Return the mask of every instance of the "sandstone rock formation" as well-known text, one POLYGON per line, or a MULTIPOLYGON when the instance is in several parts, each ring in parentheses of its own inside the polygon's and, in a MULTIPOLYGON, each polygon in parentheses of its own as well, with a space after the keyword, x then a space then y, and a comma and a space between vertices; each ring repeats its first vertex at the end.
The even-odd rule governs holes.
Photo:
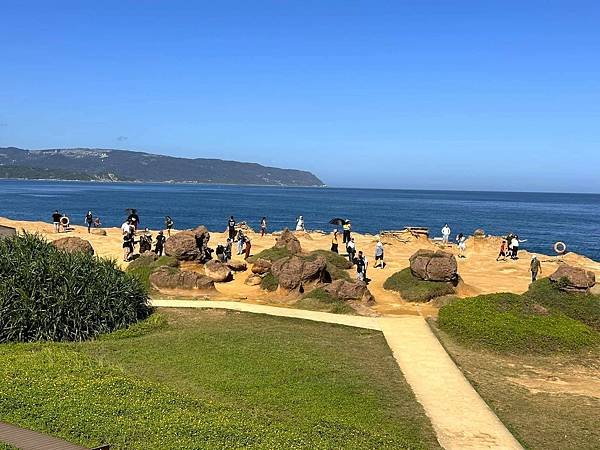
POLYGON ((549 278, 552 282, 557 283, 560 289, 571 291, 587 291, 595 285, 595 274, 582 268, 571 266, 567 264, 561 264, 558 268, 549 278))
POLYGON ((215 291, 213 280, 206 276, 190 271, 180 270, 176 268, 166 267, 161 267, 150 275, 149 279, 151 284, 158 289, 196 289, 204 291, 215 291))
POLYGON ((284 258, 273 263, 271 270, 273 274, 279 281, 279 285, 283 288, 289 290, 294 290, 299 288, 305 284, 311 282, 331 282, 331 277, 326 269, 327 263, 324 257, 319 257, 314 260, 310 261, 305 260, 296 256, 288 258, 284 258))
POLYGON ((194 229, 179 232, 168 238, 165 244, 165 252, 167 256, 172 256, 183 261, 193 261, 204 262, 210 260, 210 252, 208 248, 208 244, 210 237, 209 231, 203 226, 199 226, 194 229))
POLYGON ((301 253, 302 249, 301 248, 300 242, 289 229, 286 228, 278 237, 274 246, 278 248, 283 248, 283 247, 287 248, 290 253, 295 255, 296 254, 301 253))
POLYGON ((206 263, 204 267, 206 276, 216 282, 225 282, 232 281, 233 277, 231 269, 225 264, 215 260, 211 260, 206 263))
POLYGON ((358 281, 352 282, 340 279, 334 281, 330 284, 326 284, 322 289, 334 297, 347 301, 353 300, 362 302, 368 305, 372 305, 375 301, 374 297, 368 289, 366 283, 358 281))
POLYGON ((252 271, 254 274, 258 274, 260 275, 265 274, 271 270, 272 264, 271 262, 265 259, 259 258, 254 263, 253 268, 252 266, 252 271))
POLYGON ((453 254, 442 251, 419 250, 409 258, 412 275, 422 280, 431 281, 454 281, 458 279, 457 268, 457 263, 453 254))
POLYGON ((248 277, 245 281, 245 284, 251 286, 255 286, 260 285, 262 281, 262 277, 259 275, 254 274, 249 276, 248 277))
POLYGON ((55 240, 52 243, 55 247, 61 250, 69 252, 83 252, 92 255, 94 254, 94 250, 91 244, 87 241, 78 237, 70 236, 72 237, 66 237, 55 240))

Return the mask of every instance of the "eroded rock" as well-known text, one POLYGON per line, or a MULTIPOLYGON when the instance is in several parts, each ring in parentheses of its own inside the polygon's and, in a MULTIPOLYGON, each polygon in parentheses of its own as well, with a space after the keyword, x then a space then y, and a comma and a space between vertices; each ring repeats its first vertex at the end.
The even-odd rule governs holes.
POLYGON ((432 281, 454 281, 458 279, 456 258, 450 253, 442 251, 434 251, 421 249, 410 257, 410 268, 413 275, 421 280, 432 281))
POLYGON ((94 254, 94 250, 91 244, 86 240, 82 239, 78 237, 71 236, 62 238, 52 241, 52 245, 61 250, 72 253, 73 252, 83 252, 92 255, 94 254))

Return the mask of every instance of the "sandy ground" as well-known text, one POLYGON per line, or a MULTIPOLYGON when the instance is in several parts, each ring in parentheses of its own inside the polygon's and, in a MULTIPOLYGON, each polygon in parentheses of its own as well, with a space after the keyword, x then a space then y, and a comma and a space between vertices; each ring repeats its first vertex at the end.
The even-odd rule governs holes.
MULTIPOLYGON (((529 266, 531 254, 522 250, 518 261, 495 262, 499 246, 499 238, 470 238, 467 242, 466 258, 458 258, 458 271, 463 281, 459 286, 458 295, 464 297, 484 293, 505 292, 522 293, 526 291, 530 282, 529 266)), ((383 284, 389 276, 409 265, 409 257, 419 249, 443 249, 458 255, 458 251, 455 245, 442 246, 423 237, 404 239, 387 238, 383 240, 385 251, 386 266, 384 270, 371 268, 374 262, 374 252, 377 236, 354 233, 357 250, 362 250, 367 256, 371 266, 367 274, 370 279, 369 287, 377 302, 373 309, 375 313, 393 315, 404 314, 435 315, 438 309, 428 304, 416 304, 403 301, 398 294, 383 289, 383 284)), ((22 230, 41 233, 49 240, 70 236, 77 236, 90 241, 98 256, 116 259, 123 268, 127 263, 122 262, 122 240, 120 228, 106 228, 107 236, 88 234, 86 227, 76 226, 68 233, 55 233, 51 223, 19 221, 0 218, 0 224, 22 230)), ((264 292, 258 286, 247 286, 244 282, 250 272, 235 273, 234 281, 217 284, 218 294, 211 296, 215 299, 228 299, 256 303, 286 305, 294 300, 277 294, 264 292)), ((331 236, 316 232, 309 233, 299 232, 298 237, 304 251, 330 248, 331 236)), ((564 262, 591 270, 600 278, 600 263, 580 255, 570 253, 561 257, 564 262)), ((269 234, 262 237, 258 233, 248 232, 252 245, 252 255, 273 246, 276 238, 276 234, 269 234)), ((551 274, 559 265, 557 257, 538 255, 542 264, 543 276, 551 274)), ((226 241, 226 232, 211 232, 211 247, 226 241)), ((185 265, 186 269, 203 270, 193 263, 185 265)), ((234 256, 234 260, 241 260, 242 256, 234 256)), ((186 294, 174 292, 175 297, 186 294)), ((354 278, 356 273, 349 271, 354 278)))

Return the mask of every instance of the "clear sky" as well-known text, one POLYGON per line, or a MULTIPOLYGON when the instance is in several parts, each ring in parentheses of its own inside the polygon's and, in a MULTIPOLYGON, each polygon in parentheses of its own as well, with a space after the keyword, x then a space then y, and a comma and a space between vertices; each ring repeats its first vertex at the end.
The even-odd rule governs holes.
POLYGON ((457 0, 373 1, 329 0, 227 1, 0 1, 0 145, 29 148, 84 147, 121 148, 190 157, 216 157, 311 170, 329 184, 335 186, 600 192, 600 1, 463 1, 457 0))

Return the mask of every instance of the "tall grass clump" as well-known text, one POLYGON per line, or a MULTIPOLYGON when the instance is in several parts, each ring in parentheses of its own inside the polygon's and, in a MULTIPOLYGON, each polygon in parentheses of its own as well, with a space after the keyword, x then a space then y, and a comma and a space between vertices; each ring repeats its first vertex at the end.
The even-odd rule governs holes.
POLYGON ((123 328, 149 316, 151 310, 147 302, 147 293, 140 281, 118 269, 114 261, 102 259, 81 252, 69 253, 59 250, 38 235, 24 234, 0 239, 0 342, 18 341, 23 342, 48 340, 53 341, 79 341, 95 337, 100 334, 123 328))

